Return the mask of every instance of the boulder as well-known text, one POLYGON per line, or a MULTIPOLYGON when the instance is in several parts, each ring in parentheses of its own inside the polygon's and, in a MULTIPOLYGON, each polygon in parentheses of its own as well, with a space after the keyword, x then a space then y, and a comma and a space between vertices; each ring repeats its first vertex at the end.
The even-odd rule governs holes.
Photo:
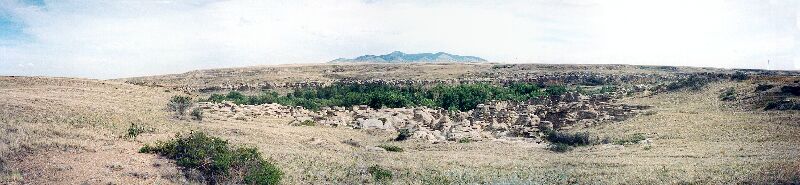
POLYGON ((368 119, 359 118, 357 121, 358 127, 362 129, 380 129, 384 130, 390 128, 380 120, 378 119, 372 118, 368 119))
POLYGON ((421 109, 415 109, 414 111, 414 115, 413 120, 425 125, 432 125, 433 121, 435 120, 433 116, 429 113, 421 109))
POLYGON ((449 117, 450 116, 444 115, 442 116, 441 116, 436 125, 435 129, 440 130, 449 130, 452 126, 453 124, 449 117))

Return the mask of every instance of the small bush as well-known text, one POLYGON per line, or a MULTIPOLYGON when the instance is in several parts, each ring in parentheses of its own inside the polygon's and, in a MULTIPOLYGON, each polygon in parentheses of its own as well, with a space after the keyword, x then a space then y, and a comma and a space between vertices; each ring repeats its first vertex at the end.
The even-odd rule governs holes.
POLYGON ((775 87, 775 85, 769 84, 758 84, 756 88, 757 93, 758 92, 765 91, 771 89, 775 87))
POLYGON ((262 158, 260 153, 254 148, 233 148, 228 146, 228 142, 216 137, 208 136, 201 132, 194 132, 185 137, 178 136, 173 140, 166 142, 161 142, 153 146, 146 145, 140 149, 139 153, 151 153, 158 154, 170 159, 175 160, 177 165, 182 167, 186 170, 196 170, 200 172, 205 180, 211 184, 237 183, 252 184, 276 184, 280 181, 283 174, 278 167, 267 161, 262 158))
POLYGON ((764 109, 765 110, 800 110, 800 102, 796 102, 789 100, 779 100, 775 101, 769 101, 764 109))
POLYGON ((645 133, 637 133, 627 138, 619 139, 614 141, 614 144, 621 145, 635 144, 646 139, 647 139, 644 134, 645 133))
POLYGON ((175 112, 177 116, 181 117, 185 115, 188 108, 192 106, 192 98, 187 96, 173 96, 169 102, 168 105, 168 109, 171 111, 175 112))
POLYGON ((581 132, 572 134, 555 131, 551 130, 546 133, 546 139, 552 143, 556 143, 555 144, 559 143, 573 146, 577 146, 590 145, 591 143, 590 134, 587 132, 581 132))
POLYGON ((145 127, 146 126, 138 125, 132 123, 127 130, 126 138, 135 138, 142 133, 154 132, 154 129, 145 127))
POLYGON ((734 89, 729 87, 730 88, 725 88, 721 94, 719 95, 719 99, 722 101, 731 101, 736 99, 736 93, 734 89))
POLYGON ((786 94, 792 95, 795 96, 800 96, 800 86, 791 86, 787 85, 780 88, 781 89, 781 93, 786 94))
POLYGON ((393 140, 398 141, 403 141, 409 139, 412 135, 412 133, 407 129, 400 129, 399 132, 398 136, 393 140))
POLYGON ((380 145, 376 147, 382 148, 388 151, 395 152, 401 152, 405 151, 400 147, 391 145, 380 145))
POLYGON ((570 151, 572 150, 572 146, 568 145, 569 144, 559 143, 553 143, 549 145, 548 149, 552 151, 561 153, 570 151))
POLYGON ((368 172, 372 175, 373 179, 377 182, 387 182, 392 180, 393 176, 392 172, 377 165, 374 165, 368 168, 368 172))
POLYGON ((190 114, 192 118, 193 119, 198 121, 202 121, 203 119, 203 112, 201 108, 194 108, 191 112, 190 114))
POLYGON ((458 143, 469 143, 473 141, 469 138, 462 138, 458 140, 458 143))
POLYGON ((737 71, 731 75, 731 80, 741 81, 748 80, 750 78, 748 74, 744 72, 740 71, 737 71))
POLYGON ((316 126, 316 122, 312 120, 305 120, 301 122, 300 121, 299 126, 316 126))

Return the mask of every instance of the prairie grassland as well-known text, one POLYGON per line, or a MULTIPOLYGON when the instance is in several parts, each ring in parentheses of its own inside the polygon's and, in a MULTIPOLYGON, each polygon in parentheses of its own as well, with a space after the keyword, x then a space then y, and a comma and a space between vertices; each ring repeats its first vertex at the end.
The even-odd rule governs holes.
POLYGON ((152 183, 173 182, 162 177, 182 179, 174 165, 150 155, 136 153, 141 144, 121 137, 130 124, 139 124, 154 127, 171 126, 163 107, 163 101, 171 96, 167 93, 149 88, 103 81, 79 79, 28 77, 0 77, 0 156, 0 184, 28 183, 33 184, 48 184, 57 183, 72 184, 89 183, 93 184, 112 183, 122 184, 135 183, 152 183), (155 169, 153 165, 163 165, 155 169))
POLYGON ((592 184, 617 184, 688 183, 711 184, 796 182, 800 176, 800 111, 771 112, 744 110, 716 98, 723 87, 748 88, 751 83, 716 83, 699 92, 675 92, 646 97, 635 97, 621 100, 631 104, 654 105, 653 113, 642 115, 620 122, 572 130, 585 131, 601 138, 619 139, 641 133, 647 137, 649 142, 625 145, 597 145, 577 148, 567 153, 555 153, 546 149, 546 145, 516 141, 495 141, 435 144, 418 141, 391 142, 396 133, 315 126, 291 126, 286 119, 259 118, 245 121, 233 119, 226 121, 207 119, 201 122, 175 119, 165 109, 167 101, 176 93, 153 88, 106 81, 31 77, 2 77, 0 81, 0 157, 1 183, 66 184, 88 183, 93 184, 180 184, 193 182, 184 178, 175 165, 154 155, 136 153, 143 144, 166 140, 178 133, 202 131, 227 139, 234 145, 255 146, 286 173, 283 184, 354 184, 375 182, 367 168, 377 165, 392 172, 393 178, 388 182, 396 184, 468 184, 481 183, 504 184, 560 184, 569 183, 592 184), (131 139, 123 137, 130 124, 142 125, 156 130, 131 139), (403 152, 373 151, 369 147, 388 144, 403 148, 403 152), (344 140, 353 140, 363 147, 355 147, 344 140))

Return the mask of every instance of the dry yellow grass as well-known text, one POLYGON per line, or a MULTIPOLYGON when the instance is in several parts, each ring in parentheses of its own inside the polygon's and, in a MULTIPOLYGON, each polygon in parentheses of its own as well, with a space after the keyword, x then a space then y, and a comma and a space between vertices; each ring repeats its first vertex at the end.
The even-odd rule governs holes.
POLYGON ((110 183, 124 184, 133 183, 152 183, 173 182, 163 177, 175 177, 175 181, 180 181, 181 177, 173 164, 150 155, 136 154, 140 143, 120 138, 130 123, 149 125, 168 125, 167 113, 162 110, 163 102, 170 96, 155 89, 123 84, 93 80, 57 78, 21 77, 0 77, 0 149, 1 173, 0 184, 21 182, 36 184, 51 184, 56 182, 70 184, 91 183, 95 184, 110 183), (152 164, 162 164, 163 167, 154 168, 152 164))
POLYGON ((335 128, 287 125, 288 120, 266 118, 247 121, 220 121, 208 120, 201 122, 173 119, 164 108, 170 96, 175 95, 160 88, 151 88, 106 81, 25 77, 2 77, 0 82, 0 106, 3 110, 0 115, 0 149, 6 169, 0 182, 45 184, 60 183, 179 184, 185 182, 174 166, 154 155, 135 153, 142 144, 169 139, 176 133, 204 131, 229 140, 236 145, 255 146, 285 172, 283 184, 356 184, 373 182, 366 168, 376 164, 394 172, 393 184, 465 183, 534 184, 542 183, 553 184, 575 183, 588 184, 670 184, 685 183, 716 184, 774 182, 800 177, 800 113, 796 111, 771 112, 743 110, 716 99, 720 89, 731 86, 745 88, 751 85, 746 83, 717 83, 700 92, 679 92, 624 99, 624 103, 654 105, 655 114, 642 115, 625 121, 576 130, 614 139, 643 132, 652 142, 648 144, 620 145, 598 145, 578 148, 568 153, 553 153, 540 144, 508 141, 433 144, 416 141, 393 142, 396 133, 335 128), (375 146, 387 143, 402 147, 405 152, 378 152, 351 146, 341 141, 352 139, 364 146, 375 146), (132 122, 157 129, 154 133, 145 133, 133 140, 120 137, 132 122))

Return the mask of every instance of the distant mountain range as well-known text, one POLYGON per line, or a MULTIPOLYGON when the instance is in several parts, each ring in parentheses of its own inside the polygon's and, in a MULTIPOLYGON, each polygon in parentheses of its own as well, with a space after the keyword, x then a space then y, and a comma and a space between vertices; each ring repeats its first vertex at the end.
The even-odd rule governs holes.
POLYGON ((437 63, 444 62, 467 63, 472 63, 487 62, 486 60, 478 57, 472 56, 466 56, 454 55, 442 52, 434 53, 429 53, 407 54, 399 51, 395 51, 385 55, 365 55, 357 57, 353 59, 340 58, 329 62, 332 63, 345 63, 349 62, 358 63, 437 63))

